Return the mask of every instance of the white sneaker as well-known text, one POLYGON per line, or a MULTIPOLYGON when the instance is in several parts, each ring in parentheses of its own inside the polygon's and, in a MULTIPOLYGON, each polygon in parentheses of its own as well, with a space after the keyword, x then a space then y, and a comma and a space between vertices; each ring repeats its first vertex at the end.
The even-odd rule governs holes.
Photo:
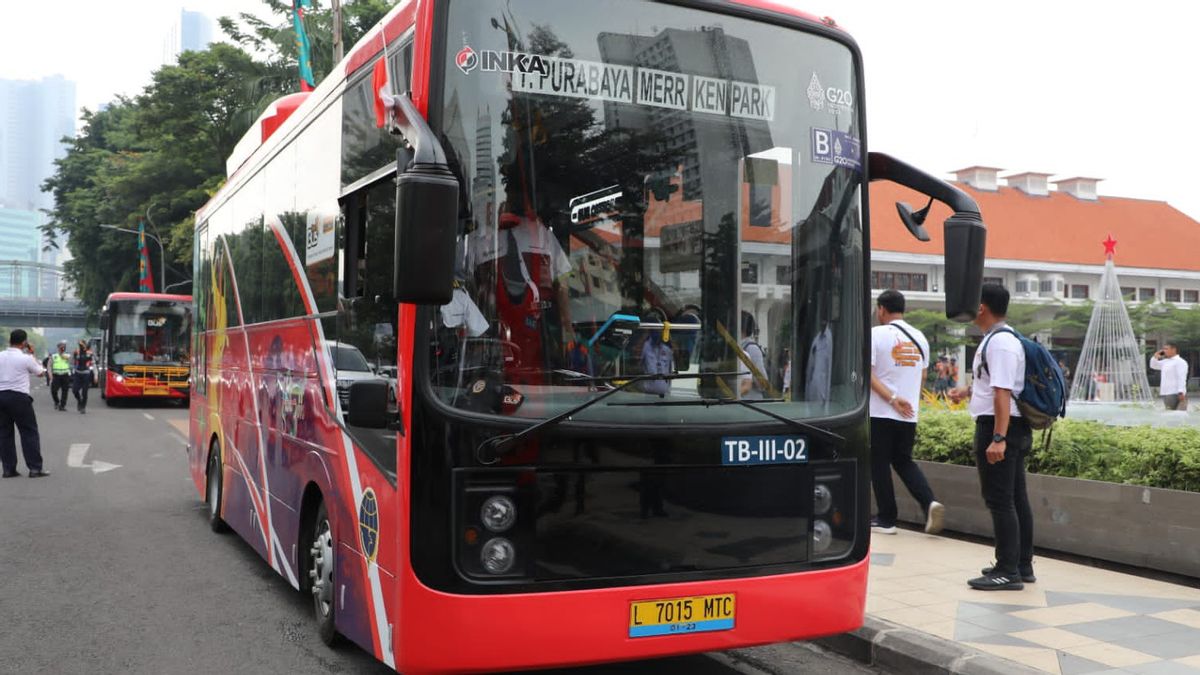
POLYGON ((931 534, 938 534, 943 528, 945 506, 939 502, 932 501, 928 510, 924 532, 931 534))

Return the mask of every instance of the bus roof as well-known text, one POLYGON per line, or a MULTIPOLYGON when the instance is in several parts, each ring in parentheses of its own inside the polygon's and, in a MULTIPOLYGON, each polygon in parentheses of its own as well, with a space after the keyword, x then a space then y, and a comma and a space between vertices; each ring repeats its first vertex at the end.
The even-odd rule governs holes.
POLYGON ((105 303, 116 301, 136 301, 140 300, 153 301, 170 301, 191 303, 193 298, 189 295, 168 294, 160 293, 113 292, 108 297, 105 303))

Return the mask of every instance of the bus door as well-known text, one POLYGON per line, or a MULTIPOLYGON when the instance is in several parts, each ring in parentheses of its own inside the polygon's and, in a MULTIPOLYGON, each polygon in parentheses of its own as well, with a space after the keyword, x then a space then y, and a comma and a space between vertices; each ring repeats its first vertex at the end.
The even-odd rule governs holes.
POLYGON ((336 372, 337 392, 344 424, 355 444, 367 453, 377 465, 393 476, 396 470, 397 414, 397 364, 398 306, 393 295, 396 188, 393 177, 389 176, 343 198, 341 205, 345 228, 341 241, 339 279, 342 301, 339 305, 335 333, 326 332, 327 346, 336 372))

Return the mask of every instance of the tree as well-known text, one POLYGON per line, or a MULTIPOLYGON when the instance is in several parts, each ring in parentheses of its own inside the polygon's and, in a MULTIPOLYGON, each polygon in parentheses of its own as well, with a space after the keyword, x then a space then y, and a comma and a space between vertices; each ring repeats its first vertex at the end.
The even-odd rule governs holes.
MULTIPOLYGON (((53 193, 55 204, 43 229, 51 246, 58 247, 58 235, 67 234, 73 259, 65 264, 66 277, 86 305, 96 311, 110 292, 137 288, 137 240, 129 234, 98 228, 101 223, 136 229, 138 221, 146 218, 148 230, 164 242, 166 261, 159 260, 156 246, 151 246, 151 263, 156 272, 165 263, 169 282, 189 279, 195 212, 224 184, 226 157, 264 108, 278 96, 296 90, 295 46, 290 21, 290 2, 263 0, 271 15, 283 16, 282 27, 246 14, 240 16, 249 27, 244 31, 227 18, 220 22, 237 45, 214 43, 204 50, 183 52, 176 63, 158 69, 141 95, 117 98, 104 111, 83 111, 84 128, 77 137, 64 139, 68 153, 55 162, 57 172, 43 183, 43 190, 53 193)), ((343 4, 346 44, 355 42, 396 3, 390 0, 357 0, 343 4)), ((331 52, 332 17, 329 10, 316 7, 304 20, 312 38, 315 72, 321 77, 333 68, 331 52)))
POLYGON ((956 352, 958 348, 974 342, 967 334, 968 325, 945 318, 945 312, 922 309, 914 309, 905 313, 905 320, 923 333, 929 342, 932 358, 942 354, 956 352))
POLYGON ((137 98, 120 98, 103 112, 84 111, 85 130, 69 143, 67 154, 56 162, 57 171, 42 187, 54 194, 55 206, 42 230, 56 247, 58 234, 67 234, 73 259, 65 265, 66 274, 84 303, 95 310, 111 291, 135 287, 137 266, 136 239, 128 234, 99 228, 104 223, 136 230, 138 220, 148 219, 148 229, 164 242, 166 262, 151 253, 152 267, 165 264, 173 281, 187 280, 191 253, 191 217, 224 180, 224 160, 249 125, 242 81, 260 75, 263 67, 238 48, 218 43, 201 52, 184 52, 176 65, 165 66, 154 73, 152 82, 137 98))

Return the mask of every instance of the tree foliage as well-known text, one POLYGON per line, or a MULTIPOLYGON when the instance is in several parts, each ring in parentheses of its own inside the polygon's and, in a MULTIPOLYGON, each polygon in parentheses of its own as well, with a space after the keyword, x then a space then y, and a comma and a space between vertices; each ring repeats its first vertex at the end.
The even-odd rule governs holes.
MULTIPOLYGON (((225 181, 225 161, 242 135, 271 101, 298 88, 290 2, 263 0, 269 15, 265 20, 243 13, 240 23, 224 17, 220 23, 234 44, 214 43, 204 50, 183 52, 175 63, 160 67, 140 95, 117 98, 100 111, 83 110, 83 129, 76 137, 64 139, 68 150, 42 188, 54 195, 54 205, 42 230, 56 248, 65 234, 73 259, 65 263, 65 273, 82 301, 96 311, 110 292, 137 289, 137 239, 129 234, 98 227, 103 223, 136 230, 139 219, 147 222, 147 231, 163 240, 168 285, 189 281, 194 214, 225 181)), ((332 70, 332 15, 319 3, 306 16, 305 24, 313 44, 314 69, 319 78, 332 70)), ((396 3, 390 0, 358 0, 343 3, 345 44, 352 45, 396 3)), ((156 288, 162 278, 158 246, 148 241, 156 288)), ((187 292, 190 286, 184 282, 171 290, 187 292)))

